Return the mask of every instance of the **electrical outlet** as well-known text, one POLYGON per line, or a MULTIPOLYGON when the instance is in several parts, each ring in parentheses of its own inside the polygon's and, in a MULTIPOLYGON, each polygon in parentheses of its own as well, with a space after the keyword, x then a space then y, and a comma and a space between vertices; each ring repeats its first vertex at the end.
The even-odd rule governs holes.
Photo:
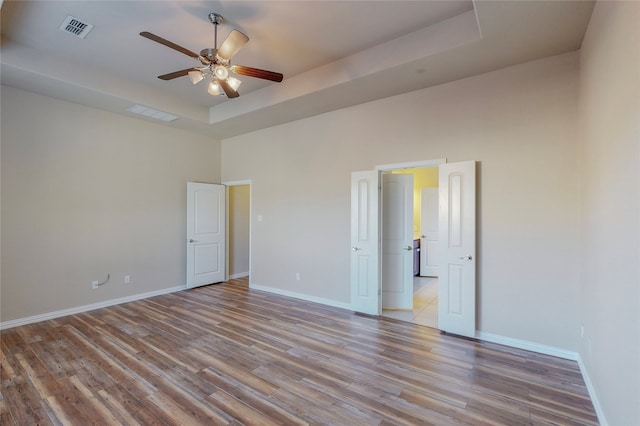
POLYGON ((124 278, 124 284, 130 284, 131 282, 131 276, 129 275, 125 275, 124 278))
POLYGON ((584 325, 581 325, 581 330, 580 335, 581 333, 581 338, 584 339, 584 325))
POLYGON ((99 281, 95 280, 96 281, 92 281, 91 286, 92 289, 98 289, 99 285, 99 281))
POLYGON ((296 272, 295 277, 297 281, 298 279, 298 282, 301 278, 301 276, 299 272, 296 272))

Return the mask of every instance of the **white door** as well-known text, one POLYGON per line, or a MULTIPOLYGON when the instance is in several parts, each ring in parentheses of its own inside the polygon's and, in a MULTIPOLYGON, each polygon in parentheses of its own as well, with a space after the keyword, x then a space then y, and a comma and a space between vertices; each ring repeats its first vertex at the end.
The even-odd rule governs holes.
POLYGON ((475 337, 475 309, 476 305, 475 276, 476 263, 475 244, 475 194, 476 190, 474 161, 461 162, 439 165, 439 201, 440 223, 439 230, 441 267, 440 265, 438 300, 438 326, 443 331, 469 337, 475 337))
POLYGON ((439 196, 437 187, 428 187, 421 190, 421 214, 420 227, 421 231, 420 246, 420 276, 438 277, 438 240, 439 218, 438 200, 439 196))
POLYGON ((378 203, 379 195, 379 175, 377 171, 364 171, 362 172, 353 172, 351 178, 351 306, 354 311, 371 315, 379 315, 381 311, 380 298, 378 249, 379 245, 378 203))
POLYGON ((226 251, 226 225, 225 221, 226 211, 226 194, 224 185, 187 182, 187 287, 189 288, 225 281, 226 251))
POLYGON ((413 309, 413 174, 383 174, 382 195, 382 301, 382 309, 413 309))

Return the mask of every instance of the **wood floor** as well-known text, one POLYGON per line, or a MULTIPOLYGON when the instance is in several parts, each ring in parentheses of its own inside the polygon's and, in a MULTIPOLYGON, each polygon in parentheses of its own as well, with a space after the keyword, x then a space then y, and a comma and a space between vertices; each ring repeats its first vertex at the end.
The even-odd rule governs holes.
POLYGON ((273 425, 324 424, 347 425, 457 425, 598 424, 577 363, 493 344, 471 341, 439 334, 438 330, 393 320, 365 317, 343 310, 247 289, 246 280, 230 282, 162 296, 2 331, 1 336, 2 357, 0 411, 2 425, 61 424, 65 425, 116 424, 139 425, 240 424, 273 425))

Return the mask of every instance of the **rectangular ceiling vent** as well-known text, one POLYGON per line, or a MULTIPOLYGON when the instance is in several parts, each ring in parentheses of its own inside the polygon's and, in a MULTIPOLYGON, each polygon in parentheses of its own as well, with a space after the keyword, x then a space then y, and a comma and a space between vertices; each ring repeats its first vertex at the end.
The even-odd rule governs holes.
POLYGON ((171 122, 176 120, 180 117, 164 112, 160 111, 147 107, 139 105, 134 105, 126 109, 130 112, 137 114, 142 115, 149 118, 166 122, 171 122))
POLYGON ((84 39, 87 35, 94 27, 94 25, 82 22, 76 18, 72 16, 67 16, 60 27, 60 30, 71 34, 79 38, 84 39))

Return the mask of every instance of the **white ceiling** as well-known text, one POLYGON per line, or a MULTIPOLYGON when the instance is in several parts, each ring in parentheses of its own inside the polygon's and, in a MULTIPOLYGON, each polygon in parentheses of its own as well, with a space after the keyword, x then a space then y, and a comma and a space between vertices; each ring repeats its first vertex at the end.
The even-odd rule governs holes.
POLYGON ((5 1, 2 5, 2 33, 1 54, 3 84, 123 114, 132 104, 140 104, 182 117, 168 125, 205 133, 217 138, 224 138, 344 107, 427 87, 516 64, 579 49, 594 4, 590 1, 194 1, 5 1), (233 63, 280 72, 285 76, 282 84, 243 76, 237 99, 208 95, 204 82, 194 86, 186 77, 168 81, 159 80, 156 76, 200 64, 187 56, 138 35, 142 31, 148 31, 197 52, 206 47, 213 47, 214 26, 206 18, 211 11, 221 14, 227 21, 218 28, 219 45, 234 27, 248 35, 251 41, 233 58, 233 63), (95 26, 84 40, 58 30, 68 14, 95 26))

